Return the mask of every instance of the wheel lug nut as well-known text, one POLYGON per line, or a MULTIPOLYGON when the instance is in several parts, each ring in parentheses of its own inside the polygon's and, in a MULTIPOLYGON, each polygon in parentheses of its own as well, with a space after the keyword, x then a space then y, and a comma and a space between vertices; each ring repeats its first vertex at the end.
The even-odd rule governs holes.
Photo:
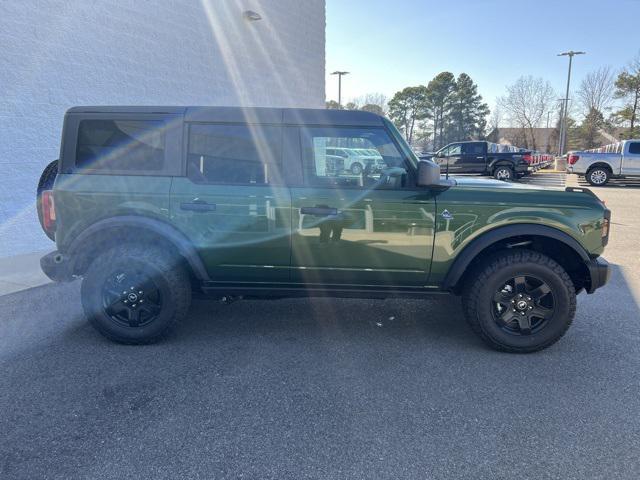
POLYGON ((138 290, 138 294, 141 295, 143 294, 143 291, 140 290, 139 292, 138 290))

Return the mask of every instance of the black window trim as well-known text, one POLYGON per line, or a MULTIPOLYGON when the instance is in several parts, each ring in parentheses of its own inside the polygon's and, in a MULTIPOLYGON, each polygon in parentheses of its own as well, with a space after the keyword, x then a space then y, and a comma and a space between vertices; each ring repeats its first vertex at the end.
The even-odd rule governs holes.
POLYGON ((184 137, 182 157, 183 159, 183 171, 182 175, 193 184, 201 186, 229 186, 272 187, 288 187, 284 170, 285 161, 284 158, 284 148, 285 144, 284 131, 285 126, 281 123, 269 122, 262 123, 258 122, 227 122, 217 121, 213 122, 205 121, 190 121, 184 123, 184 137), (239 183, 217 182, 204 181, 198 182, 188 176, 188 161, 190 134, 192 125, 208 125, 231 126, 268 126, 281 128, 280 137, 280 163, 277 167, 281 169, 280 179, 284 179, 284 183, 239 183))
POLYGON ((631 141, 629 142, 628 153, 631 155, 640 155, 640 141, 631 141), (631 147, 634 146, 638 146, 638 152, 631 152, 631 147))
POLYGON ((302 170, 302 184, 298 185, 290 185, 291 188, 302 188, 325 189, 335 190, 339 189, 356 190, 364 191, 368 190, 391 191, 423 191, 425 188, 416 185, 416 173, 413 166, 394 136, 385 125, 374 126, 364 125, 297 125, 298 129, 298 136, 300 144, 300 155, 299 160, 302 170), (407 182, 404 187, 396 188, 375 188, 353 185, 311 185, 307 183, 304 149, 303 129, 313 129, 311 128, 336 129, 351 129, 355 130, 370 129, 383 130, 388 136, 394 145, 402 159, 407 170, 407 182))
POLYGON ((63 127, 63 139, 61 147, 61 155, 62 163, 60 172, 66 174, 72 174, 114 176, 136 176, 173 177, 180 174, 181 168, 180 136, 182 132, 180 126, 167 129, 164 135, 164 159, 163 168, 154 171, 129 169, 125 170, 104 169, 81 167, 76 166, 76 159, 79 130, 81 122, 87 120, 112 120, 141 121, 161 121, 165 125, 172 121, 182 123, 182 115, 178 114, 138 113, 133 114, 125 113, 86 113, 76 114, 72 113, 66 115, 63 127), (174 156, 178 161, 171 161, 174 156))

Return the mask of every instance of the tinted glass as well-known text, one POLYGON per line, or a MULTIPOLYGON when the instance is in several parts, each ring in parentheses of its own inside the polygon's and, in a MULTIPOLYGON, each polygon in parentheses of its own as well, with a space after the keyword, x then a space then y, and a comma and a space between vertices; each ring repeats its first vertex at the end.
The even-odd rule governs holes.
POLYGON ((468 144, 463 144, 462 147, 462 153, 464 154, 475 155, 480 155, 484 153, 482 144, 475 143, 472 143, 468 144))
POLYGON ((188 177, 197 182, 232 184, 266 184, 281 183, 279 173, 281 161, 282 137, 282 127, 251 125, 212 125, 196 124, 190 126, 188 154, 188 177))
POLYGON ((406 164, 403 157, 386 131, 381 128, 362 129, 358 128, 312 128, 303 130, 304 178, 308 185, 328 186, 333 185, 364 187, 377 186, 391 188, 400 187, 406 178, 406 164), (398 175, 399 169, 403 169, 405 175, 398 175))
POLYGON ((165 153, 165 132, 164 123, 160 121, 102 120, 82 120, 79 125, 76 153, 76 167, 104 171, 121 171, 156 172, 163 169, 165 153))
POLYGON ((460 155, 461 153, 461 145, 459 144, 455 144, 450 146, 449 146, 447 155, 449 156, 456 155, 460 155))
POLYGON ((640 142, 631 142, 629 146, 629 153, 632 154, 640 154, 640 142))

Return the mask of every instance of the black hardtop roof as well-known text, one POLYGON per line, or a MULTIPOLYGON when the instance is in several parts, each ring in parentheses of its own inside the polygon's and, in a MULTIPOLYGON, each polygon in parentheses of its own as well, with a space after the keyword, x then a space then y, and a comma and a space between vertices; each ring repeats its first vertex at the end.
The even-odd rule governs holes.
POLYGON ((314 109, 249 107, 177 106, 79 106, 68 109, 67 114, 172 114, 183 115, 186 122, 213 122, 252 123, 325 125, 360 126, 383 126, 383 117, 370 112, 355 110, 314 109))

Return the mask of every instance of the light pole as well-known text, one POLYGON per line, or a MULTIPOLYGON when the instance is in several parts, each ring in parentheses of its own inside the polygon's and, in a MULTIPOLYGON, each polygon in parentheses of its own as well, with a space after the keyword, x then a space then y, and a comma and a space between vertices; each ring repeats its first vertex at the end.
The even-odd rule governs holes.
POLYGON ((560 122, 559 126, 558 147, 557 145, 558 156, 562 155, 561 151, 562 147, 563 134, 564 128, 564 113, 566 98, 559 98, 557 102, 560 102, 560 109, 559 122, 560 122))
POLYGON ((338 75, 338 103, 340 109, 341 107, 341 79, 343 75, 347 75, 351 72, 345 71, 335 71, 330 74, 332 75, 338 75))
POLYGON ((568 114, 569 94, 571 73, 572 63, 573 56, 586 54, 586 52, 578 51, 572 51, 564 52, 557 56, 569 56, 569 62, 567 82, 564 111, 563 118, 563 122, 564 126, 561 130, 560 149, 560 155, 564 155, 565 144, 568 130, 567 121, 568 114))

